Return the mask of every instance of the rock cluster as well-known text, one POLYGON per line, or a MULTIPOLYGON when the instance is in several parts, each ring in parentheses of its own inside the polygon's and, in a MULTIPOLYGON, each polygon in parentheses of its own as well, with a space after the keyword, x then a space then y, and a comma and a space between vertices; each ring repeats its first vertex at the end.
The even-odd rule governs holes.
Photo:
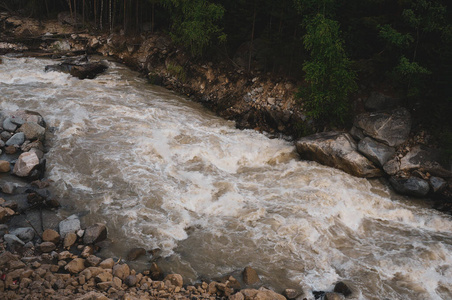
MULTIPOLYGON (((350 133, 336 132, 325 132, 302 138, 296 142, 298 152, 302 158, 316 161, 323 164, 337 168, 358 177, 373 177, 386 176, 390 178, 389 182, 395 191, 402 194, 418 197, 423 197, 429 195, 439 195, 447 189, 452 190, 452 168, 444 162, 440 151, 429 147, 425 144, 413 143, 410 138, 411 128, 411 116, 408 110, 404 108, 397 108, 390 110, 364 113, 356 116, 350 133)), ((384 99, 373 94, 369 97, 375 100, 369 101, 373 110, 380 105, 387 107, 393 107, 394 101, 387 99, 380 104, 379 100, 384 99)))

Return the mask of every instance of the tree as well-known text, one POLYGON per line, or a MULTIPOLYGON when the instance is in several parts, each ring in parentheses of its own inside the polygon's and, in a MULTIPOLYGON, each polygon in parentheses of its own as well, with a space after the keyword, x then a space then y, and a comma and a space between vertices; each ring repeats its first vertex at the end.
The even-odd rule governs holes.
POLYGON ((205 51, 208 46, 220 42, 226 42, 226 36, 220 27, 219 22, 222 18, 224 14, 224 8, 220 5, 203 0, 186 1, 182 0, 165 0, 165 5, 170 9, 173 22, 170 34, 174 41, 188 48, 192 55, 197 56, 201 56, 205 51))
POLYGON ((349 104, 348 95, 356 89, 355 74, 350 68, 350 61, 347 57, 343 45, 343 41, 340 37, 339 25, 336 21, 326 18, 321 14, 317 14, 308 24, 306 28, 307 31, 303 39, 305 47, 310 53, 310 59, 304 63, 303 68, 306 74, 305 79, 308 84, 307 88, 301 88, 300 94, 306 98, 305 107, 309 116, 313 117, 315 120, 333 124, 344 124, 349 112, 349 104))

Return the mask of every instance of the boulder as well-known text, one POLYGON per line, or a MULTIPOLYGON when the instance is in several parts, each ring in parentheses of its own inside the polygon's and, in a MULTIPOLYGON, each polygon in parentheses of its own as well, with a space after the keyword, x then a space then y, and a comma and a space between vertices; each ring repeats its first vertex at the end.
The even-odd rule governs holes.
POLYGON ((24 124, 19 128, 18 132, 20 132, 24 133, 26 139, 31 141, 36 140, 38 140, 43 141, 45 136, 45 128, 36 123, 32 122, 29 122, 24 124))
POLYGON ((0 223, 5 223, 9 218, 15 214, 15 212, 9 208, 1 207, 0 208, 0 223))
POLYGON ((44 242, 40 244, 39 245, 38 247, 41 252, 47 253, 52 251, 56 249, 56 245, 54 243, 50 242, 44 242))
POLYGON ((77 239, 77 235, 75 233, 71 232, 68 232, 64 238, 63 245, 64 248, 68 248, 72 246, 76 241, 77 239))
POLYGON ((365 138, 361 140, 358 144, 358 151, 374 163, 379 166, 383 166, 395 153, 395 149, 382 143, 377 142, 369 137, 365 137, 365 138))
POLYGON ((356 143, 349 133, 333 132, 325 132, 316 134, 302 138, 296 142, 296 147, 301 158, 315 161, 328 166, 337 168, 357 177, 366 177, 368 178, 382 176, 382 171, 378 168, 369 160, 358 152, 356 143))
POLYGON ((128 252, 127 256, 127 260, 129 261, 133 261, 137 259, 141 256, 146 254, 146 250, 143 248, 133 248, 128 252))
POLYGON ((8 146, 16 145, 20 146, 24 143, 25 139, 25 135, 23 132, 19 132, 19 133, 14 134, 11 138, 6 141, 5 145, 8 146))
POLYGON ((8 161, 0 160, 0 173, 6 173, 10 171, 11 167, 10 168, 10 163, 8 161))
POLYGON ((397 146, 405 142, 408 138, 411 128, 411 114, 404 108, 400 108, 389 112, 366 113, 356 116, 353 126, 362 130, 363 134, 392 147, 397 146))
POLYGON ((7 118, 3 121, 2 125, 3 129, 10 132, 14 132, 17 128, 17 125, 12 122, 11 118, 7 118))
POLYGON ((50 229, 47 229, 43 232, 42 237, 43 241, 47 242, 51 242, 57 245, 60 240, 60 235, 54 230, 50 229))
POLYGON ((114 265, 114 260, 112 258, 108 258, 108 259, 103 260, 105 261, 100 262, 99 267, 103 269, 112 269, 114 265))
POLYGON ((35 236, 35 234, 34 230, 30 227, 24 227, 22 228, 18 228, 10 232, 10 233, 15 235, 19 238, 24 242, 26 243, 33 240, 35 236))
POLYGON ((69 272, 74 274, 83 271, 85 268, 85 260, 81 258, 75 258, 65 266, 65 270, 66 270, 69 272))
POLYGON ((136 275, 130 275, 126 277, 124 281, 125 284, 130 287, 135 286, 137 283, 138 282, 137 277, 136 275))
POLYGON ((395 175, 400 169, 400 162, 395 158, 386 162, 383 166, 383 170, 389 175, 395 175))
POLYGON ((113 267, 113 275, 123 280, 128 276, 130 275, 130 269, 128 265, 126 264, 118 264, 113 267))
POLYGON ((392 176, 390 179, 390 183, 393 188, 399 193, 416 197, 422 197, 427 195, 430 189, 428 182, 420 178, 415 177, 403 178, 392 176))
POLYGON ((436 193, 443 191, 446 187, 447 186, 447 182, 443 179, 438 177, 432 176, 429 180, 430 185, 433 192, 436 193))
POLYGON ((65 238, 65 236, 69 233, 74 233, 81 229, 80 225, 80 221, 78 217, 75 215, 71 215, 71 216, 67 218, 59 223, 59 232, 61 236, 61 237, 65 238))
POLYGON ((452 177, 452 173, 449 166, 448 168, 445 163, 442 163, 442 154, 439 150, 430 148, 423 146, 419 145, 412 148, 400 161, 400 170, 405 171, 411 171, 417 169, 422 169, 427 172, 435 176, 444 177, 448 178, 452 177))
POLYGON ((35 153, 29 152, 25 152, 27 153, 22 153, 19 157, 14 167, 13 173, 18 176, 21 177, 25 177, 29 176, 33 169, 39 165, 39 159, 35 153))
POLYGON ((72 74, 71 75, 80 79, 91 79, 95 78, 98 74, 103 73, 109 67, 99 62, 94 63, 79 64, 67 63, 63 63, 55 65, 49 65, 45 67, 45 72, 55 71, 72 74))
POLYGON ((102 259, 94 255, 89 255, 91 256, 88 256, 86 260, 86 264, 89 266, 91 266, 95 267, 99 265, 102 260, 102 259))
POLYGON ((107 237, 107 229, 105 225, 101 223, 97 223, 93 225, 88 227, 85 231, 83 238, 83 242, 86 244, 91 244, 99 242, 105 240, 107 237))
POLYGON ((341 281, 337 283, 336 284, 334 288, 334 292, 337 293, 344 295, 346 297, 347 297, 353 294, 353 290, 345 283, 341 281))
POLYGON ((248 267, 245 268, 242 273, 243 280, 246 285, 252 285, 261 281, 256 271, 252 268, 248 266, 248 267))
POLYGON ((166 276, 163 281, 167 281, 167 280, 171 282, 171 284, 177 287, 182 287, 183 285, 183 279, 181 275, 179 274, 170 274, 166 276))

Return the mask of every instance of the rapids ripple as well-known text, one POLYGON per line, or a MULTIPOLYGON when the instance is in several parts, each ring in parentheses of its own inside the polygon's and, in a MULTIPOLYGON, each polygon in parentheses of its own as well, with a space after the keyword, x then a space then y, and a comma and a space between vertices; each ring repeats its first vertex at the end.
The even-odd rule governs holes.
POLYGON ((357 299, 452 299, 452 217, 422 206, 411 199, 395 196, 380 182, 356 178, 334 169, 311 162, 299 161, 292 144, 284 140, 272 139, 251 130, 236 130, 233 122, 222 120, 195 103, 166 90, 149 85, 135 73, 118 64, 111 63, 108 72, 93 80, 80 80, 61 73, 44 72, 44 66, 54 62, 31 58, 2 57, 4 63, 0 65, 0 109, 14 110, 24 108, 41 112, 54 132, 48 138, 48 177, 56 181, 52 192, 60 197, 65 208, 58 212, 63 216, 76 212, 83 215, 85 223, 106 222, 114 242, 106 254, 122 256, 132 247, 161 248, 164 258, 159 262, 165 269, 180 273, 192 280, 202 277, 212 278, 239 270, 248 264, 258 270, 264 283, 277 289, 302 286, 305 291, 331 289, 337 280, 350 280, 359 290, 357 299))

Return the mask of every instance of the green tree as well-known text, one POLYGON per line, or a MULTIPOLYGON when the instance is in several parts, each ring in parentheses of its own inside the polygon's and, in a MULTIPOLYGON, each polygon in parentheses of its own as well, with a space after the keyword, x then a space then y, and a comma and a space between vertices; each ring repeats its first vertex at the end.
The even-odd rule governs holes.
POLYGON ((205 51, 207 47, 215 43, 221 43, 226 41, 226 36, 220 27, 219 22, 222 18, 224 14, 224 8, 220 5, 203 0, 186 1, 184 0, 166 0, 165 4, 170 10, 173 23, 170 34, 175 42, 180 44, 189 49, 192 55, 197 56, 201 56, 205 51))
POLYGON ((309 116, 313 117, 315 120, 333 124, 344 124, 350 110, 348 95, 356 89, 355 74, 350 68, 350 61, 347 57, 343 45, 343 41, 340 36, 339 24, 336 21, 326 18, 321 14, 317 14, 308 24, 306 28, 307 32, 303 40, 305 47, 310 53, 310 59, 304 63, 303 68, 306 74, 305 79, 309 86, 300 89, 300 94, 305 97, 305 106, 309 116))

